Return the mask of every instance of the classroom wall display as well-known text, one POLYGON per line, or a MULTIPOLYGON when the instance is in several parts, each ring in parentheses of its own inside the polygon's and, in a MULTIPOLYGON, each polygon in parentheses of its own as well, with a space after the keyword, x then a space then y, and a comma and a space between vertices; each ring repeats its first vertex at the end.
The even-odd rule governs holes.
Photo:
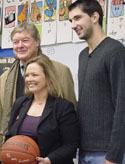
POLYGON ((28 22, 29 16, 29 2, 26 0, 4 0, 3 3, 3 10, 2 27, 2 39, 1 37, 2 41, 1 46, 3 48, 10 48, 12 47, 12 43, 10 37, 10 35, 12 31, 16 25, 24 22, 28 22))
MULTIPOLYGON (((76 33, 71 29, 71 25, 68 19, 68 8, 69 4, 76 0, 3 0, 5 1, 0 0, 0 6, 3 5, 2 10, 3 10, 2 23, 2 29, 1 48, 12 48, 12 43, 10 37, 10 35, 12 31, 16 25, 25 22, 31 22, 35 24, 40 34, 41 40, 41 45, 44 46, 52 45, 60 43, 77 42, 81 42, 76 33)), ((102 7, 104 15, 103 22, 103 29, 107 35, 112 37, 116 39, 125 39, 125 4, 124 0, 98 0, 102 7)), ((1 17, 1 12, 2 14, 1 7, 0 8, 0 19, 1 17)))
POLYGON ((119 39, 124 39, 125 41, 125 1, 123 0, 109 0, 108 7, 108 15, 107 30, 107 35, 116 39, 121 40, 119 39))

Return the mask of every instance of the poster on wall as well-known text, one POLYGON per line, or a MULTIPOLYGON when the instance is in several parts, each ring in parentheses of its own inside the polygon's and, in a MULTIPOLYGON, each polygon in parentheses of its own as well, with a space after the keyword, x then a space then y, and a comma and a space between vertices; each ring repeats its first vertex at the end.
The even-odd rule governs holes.
POLYGON ((28 0, 21 0, 23 1, 18 0, 17 7, 17 22, 16 23, 18 24, 26 22, 28 22, 29 16, 29 4, 28 0))
POLYGON ((2 21, 3 19, 2 28, 2 42, 1 47, 4 48, 10 48, 12 47, 12 43, 10 38, 10 34, 14 27, 15 27, 16 23, 16 0, 12 1, 13 0, 8 1, 6 0, 4 1, 3 2, 3 17, 2 21))
POLYGON ((57 4, 57 0, 49 1, 51 0, 44 0, 44 9, 43 13, 42 26, 42 36, 41 45, 46 45, 55 44, 56 42, 56 18, 57 4))
POLYGON ((12 64, 15 60, 15 58, 13 57, 0 57, 0 75, 5 71, 10 68, 12 64))
POLYGON ((3 19, 2 30, 2 40, 1 47, 4 48, 10 48, 12 47, 12 43, 10 37, 10 35, 12 31, 16 25, 24 22, 28 22, 28 6, 29 4, 27 0, 21 0, 23 1, 17 0, 7 0, 3 1, 3 14, 2 21, 3 19))
POLYGON ((70 42, 72 41, 72 31, 71 26, 69 20, 69 14, 68 7, 71 3, 71 0, 59 0, 57 4, 57 9, 58 7, 57 12, 58 10, 57 15, 57 43, 61 43, 70 42))
POLYGON ((108 15, 107 30, 107 35, 115 39, 121 40, 119 39, 125 39, 125 9, 124 0, 109 0, 108 7, 108 15))
POLYGON ((38 30, 40 35, 40 40, 42 37, 42 20, 43 6, 43 0, 31 0, 30 3, 30 8, 29 21, 30 23, 34 23, 36 26, 38 30))

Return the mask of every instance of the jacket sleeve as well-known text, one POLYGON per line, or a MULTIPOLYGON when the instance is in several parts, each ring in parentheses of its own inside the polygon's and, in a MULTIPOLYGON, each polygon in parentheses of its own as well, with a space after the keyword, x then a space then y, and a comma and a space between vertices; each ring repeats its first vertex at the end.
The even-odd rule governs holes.
MULTIPOLYGON (((76 151, 79 145, 79 136, 80 138, 79 131, 79 125, 78 121, 77 116, 72 103, 67 103, 64 105, 63 103, 59 105, 59 109, 61 107, 60 111, 63 111, 59 114, 58 115, 58 119, 60 134, 60 138, 62 142, 61 146, 57 149, 49 154, 48 157, 51 161, 53 163, 58 163, 62 164, 62 161, 67 161, 69 158, 70 160, 74 158, 76 151)), ((58 112, 58 109, 57 110, 58 112)))
MULTIPOLYGON (((2 110, 1 97, 0 100, 0 147, 1 149, 2 144, 3 136, 2 138, 1 130, 1 126, 2 114, 2 110)), ((1 78, 0 80, 0 94, 1 92, 1 78)))
MULTIPOLYGON (((2 117, 3 113, 2 103, 4 96, 5 83, 8 73, 8 69, 7 71, 3 73, 0 77, 0 150, 4 141, 4 137, 1 125, 2 121, 2 117)), ((1 156, 0 159, 1 161, 1 156)))
POLYGON ((5 82, 7 78, 9 70, 9 69, 3 73, 0 77, 0 148, 1 148, 3 141, 4 143, 4 138, 3 131, 1 126, 2 122, 2 117, 3 119, 2 115, 3 117, 3 106, 4 96, 5 86, 5 82))

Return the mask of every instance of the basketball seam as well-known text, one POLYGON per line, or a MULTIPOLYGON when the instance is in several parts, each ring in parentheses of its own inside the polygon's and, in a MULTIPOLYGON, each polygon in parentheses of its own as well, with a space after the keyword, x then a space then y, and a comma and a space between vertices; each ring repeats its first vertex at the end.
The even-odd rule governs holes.
POLYGON ((28 154, 34 157, 35 157, 33 154, 21 151, 9 149, 6 149, 2 150, 1 148, 1 153, 2 151, 6 151, 10 152, 8 151, 15 152, 19 152, 23 154, 28 154))
MULTIPOLYGON (((16 139, 20 139, 27 142, 27 143, 31 144, 32 147, 35 151, 38 157, 39 154, 38 153, 31 142, 27 141, 25 138, 21 138, 21 136, 27 137, 29 136, 20 135, 15 136, 18 138, 16 139)), ((37 146, 36 142, 32 139, 33 141, 36 145, 37 146)), ((31 139, 30 136, 29 138, 31 139)))

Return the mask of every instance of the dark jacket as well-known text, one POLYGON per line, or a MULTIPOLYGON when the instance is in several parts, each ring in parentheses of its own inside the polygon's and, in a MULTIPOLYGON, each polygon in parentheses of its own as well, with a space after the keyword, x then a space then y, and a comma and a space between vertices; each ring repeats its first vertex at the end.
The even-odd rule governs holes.
MULTIPOLYGON (((42 157, 46 157, 46 155, 50 159, 52 164, 73 164, 72 160, 75 154, 79 141, 79 127, 76 113, 74 109, 73 104, 65 99, 56 99, 50 96, 49 95, 43 112, 38 126, 38 139, 37 139, 40 150, 40 156, 42 157)), ((6 140, 10 137, 18 134, 18 130, 32 102, 33 98, 29 98, 29 99, 24 96, 16 100, 13 106, 11 116, 9 123, 8 132, 6 135, 6 140), (17 117, 18 115, 18 120, 16 119, 17 117)))

